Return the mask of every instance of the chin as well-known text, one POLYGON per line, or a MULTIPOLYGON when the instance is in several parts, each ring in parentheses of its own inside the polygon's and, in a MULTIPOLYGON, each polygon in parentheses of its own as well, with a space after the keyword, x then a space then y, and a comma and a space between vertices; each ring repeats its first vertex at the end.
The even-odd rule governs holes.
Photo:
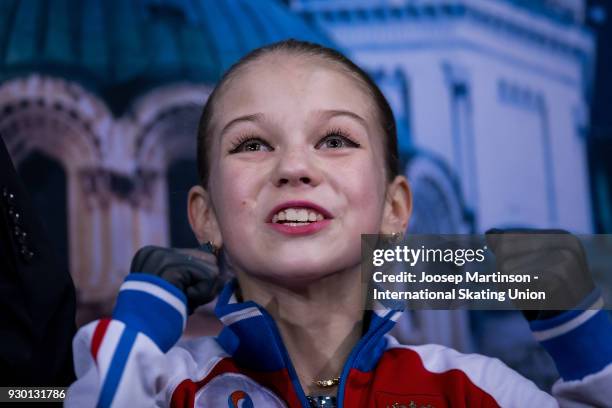
POLYGON ((263 267, 256 272, 259 277, 268 281, 288 287, 299 287, 309 283, 315 282, 338 271, 339 264, 335 258, 332 262, 314 262, 310 259, 302 262, 298 260, 292 260, 288 262, 284 262, 280 261, 267 267, 263 267))

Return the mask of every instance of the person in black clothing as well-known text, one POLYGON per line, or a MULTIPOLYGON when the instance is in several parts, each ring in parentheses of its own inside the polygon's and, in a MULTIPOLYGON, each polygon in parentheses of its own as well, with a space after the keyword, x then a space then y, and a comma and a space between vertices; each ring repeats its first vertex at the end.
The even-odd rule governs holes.
POLYGON ((75 333, 75 289, 67 267, 54 251, 40 218, 28 197, 24 186, 17 173, 0 134, 0 386, 65 386, 71 383, 75 377, 72 362, 71 340, 75 333))

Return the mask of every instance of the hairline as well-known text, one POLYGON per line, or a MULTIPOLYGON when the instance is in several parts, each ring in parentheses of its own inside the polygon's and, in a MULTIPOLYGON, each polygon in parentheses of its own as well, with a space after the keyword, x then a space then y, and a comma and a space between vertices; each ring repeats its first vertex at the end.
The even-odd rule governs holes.
MULTIPOLYGON (((258 56, 254 59, 246 61, 233 69, 228 74, 222 81, 215 90, 214 100, 220 99, 223 96, 227 86, 242 72, 254 64, 261 63, 264 58, 271 57, 275 54, 283 53, 288 54, 293 57, 304 57, 322 60, 332 66, 337 70, 349 76, 358 83, 361 89, 367 96, 371 97, 375 96, 367 83, 358 74, 347 67, 341 62, 334 60, 323 54, 319 54, 305 50, 283 49, 279 49, 270 50, 263 54, 258 56)), ((376 112, 377 126, 382 133, 386 133, 381 125, 382 121, 382 114, 376 103, 369 99, 368 103, 373 107, 376 112)), ((211 115, 208 130, 214 130, 215 120, 215 111, 214 106, 211 106, 211 115)))

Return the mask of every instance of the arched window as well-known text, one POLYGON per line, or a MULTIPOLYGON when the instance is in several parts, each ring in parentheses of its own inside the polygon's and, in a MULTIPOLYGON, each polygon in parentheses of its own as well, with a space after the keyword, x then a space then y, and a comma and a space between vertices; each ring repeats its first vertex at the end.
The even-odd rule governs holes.
POLYGON ((465 209, 457 183, 448 169, 442 162, 428 155, 418 154, 411 158, 406 166, 405 173, 411 185, 413 196, 413 211, 409 226, 410 233, 425 234, 456 234, 465 233, 475 230, 471 220, 473 216, 465 209))

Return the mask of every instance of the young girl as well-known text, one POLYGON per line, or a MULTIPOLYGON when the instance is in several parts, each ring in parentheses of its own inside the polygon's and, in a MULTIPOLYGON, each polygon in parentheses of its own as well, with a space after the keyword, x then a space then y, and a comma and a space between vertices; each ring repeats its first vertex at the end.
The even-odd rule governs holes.
MULTIPOLYGON (((402 346, 387 334, 400 314, 394 310, 366 312, 360 265, 361 234, 398 234, 406 230, 411 210, 411 193, 406 179, 399 174, 394 118, 384 96, 363 71, 338 52, 313 44, 290 40, 252 51, 225 74, 206 104, 200 123, 198 157, 201 184, 190 191, 188 207, 190 223, 199 241, 222 246, 226 265, 237 278, 226 286, 218 298, 216 313, 226 327, 217 338, 202 338, 175 345, 184 328, 187 302, 203 290, 193 276, 165 280, 147 273, 130 273, 120 291, 113 318, 96 321, 81 329, 73 343, 78 381, 69 389, 67 406, 278 407, 367 407, 556 406, 558 402, 499 361, 477 355, 463 355, 438 345, 402 346)), ((569 375, 554 387, 555 396, 587 404, 610 403, 611 365, 596 368, 578 378, 569 375)))

